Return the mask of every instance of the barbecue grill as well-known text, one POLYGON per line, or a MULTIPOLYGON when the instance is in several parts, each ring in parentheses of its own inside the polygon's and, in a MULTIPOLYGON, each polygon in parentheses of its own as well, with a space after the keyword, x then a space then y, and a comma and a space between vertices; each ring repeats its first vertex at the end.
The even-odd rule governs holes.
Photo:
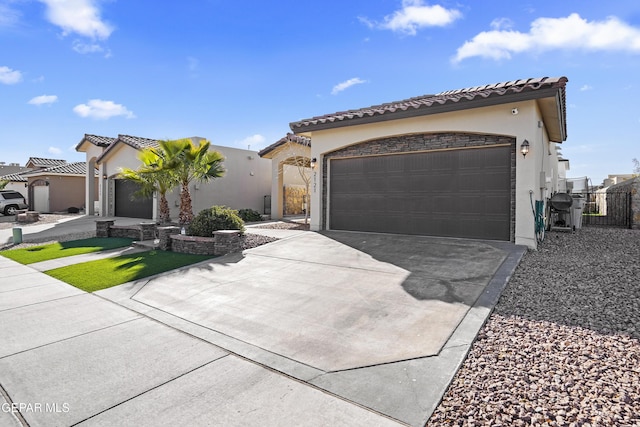
POLYGON ((550 229, 554 230, 571 231, 575 228, 573 223, 570 209, 573 204, 573 198, 568 193, 555 193, 549 201, 550 209, 550 229))

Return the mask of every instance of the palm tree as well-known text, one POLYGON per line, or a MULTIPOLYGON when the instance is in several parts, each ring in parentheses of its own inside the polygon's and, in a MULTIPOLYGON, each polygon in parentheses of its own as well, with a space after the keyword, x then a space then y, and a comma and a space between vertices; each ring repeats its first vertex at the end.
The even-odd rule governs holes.
POLYGON ((172 175, 176 177, 181 187, 179 223, 183 225, 189 224, 193 218, 193 211, 189 185, 193 181, 206 182, 223 176, 225 171, 222 164, 224 157, 218 151, 209 151, 210 141, 201 140, 198 146, 190 138, 176 140, 159 141, 161 150, 165 157, 165 164, 163 168, 170 170, 172 175))
POLYGON ((151 148, 147 148, 140 153, 139 158, 143 164, 136 170, 125 168, 120 172, 120 176, 125 179, 131 180, 140 184, 140 190, 135 194, 144 197, 151 197, 156 191, 160 196, 160 210, 159 217, 161 223, 165 224, 171 222, 169 205, 165 194, 179 184, 177 177, 173 174, 171 170, 165 168, 166 161, 164 152, 151 148))

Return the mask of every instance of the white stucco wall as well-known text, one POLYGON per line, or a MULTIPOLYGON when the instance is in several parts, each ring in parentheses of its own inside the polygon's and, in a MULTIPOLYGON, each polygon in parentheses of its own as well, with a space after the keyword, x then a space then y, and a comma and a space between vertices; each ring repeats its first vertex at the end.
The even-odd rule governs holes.
POLYGON ((549 142, 536 100, 514 103, 398 120, 393 120, 364 125, 350 126, 301 134, 312 138, 311 156, 318 158, 318 164, 312 174, 311 194, 312 206, 316 206, 311 215, 311 230, 321 230, 322 194, 322 165, 324 154, 346 146, 369 140, 404 134, 446 132, 466 132, 504 135, 516 138, 516 210, 515 243, 536 247, 533 213, 530 200, 530 191, 534 200, 544 200, 547 195, 557 187, 557 155, 554 144, 549 142), (526 158, 519 153, 520 144, 526 139, 530 144, 530 151, 526 158), (511 114, 513 107, 518 109, 518 115, 511 114), (546 172, 543 178, 540 171, 546 172))
POLYGON ((27 204, 29 203, 28 198, 28 190, 25 186, 26 182, 10 182, 2 189, 7 190, 11 190, 16 191, 20 193, 24 196, 25 199, 27 204))

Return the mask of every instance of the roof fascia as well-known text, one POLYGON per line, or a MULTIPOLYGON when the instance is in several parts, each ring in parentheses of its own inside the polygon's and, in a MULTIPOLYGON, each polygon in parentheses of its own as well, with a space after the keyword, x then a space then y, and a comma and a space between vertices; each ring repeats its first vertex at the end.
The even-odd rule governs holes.
POLYGON ((503 104, 553 97, 556 97, 559 112, 561 112, 560 102, 558 100, 560 96, 560 88, 545 88, 519 93, 514 93, 490 96, 486 98, 482 98, 465 101, 463 100, 456 102, 449 101, 444 104, 433 104, 430 106, 416 109, 412 108, 402 111, 389 112, 385 114, 359 117, 343 120, 337 120, 330 122, 321 123, 298 127, 294 127, 296 122, 289 123, 291 130, 296 134, 364 124, 368 124, 423 116, 498 105, 503 104))

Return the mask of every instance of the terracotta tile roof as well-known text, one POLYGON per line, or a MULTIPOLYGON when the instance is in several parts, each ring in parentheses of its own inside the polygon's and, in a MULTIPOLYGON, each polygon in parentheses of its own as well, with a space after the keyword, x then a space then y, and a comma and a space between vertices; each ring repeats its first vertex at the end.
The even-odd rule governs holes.
POLYGON ((118 135, 117 141, 121 141, 128 145, 129 145, 137 149, 152 148, 158 148, 159 144, 157 140, 153 139, 139 137, 127 135, 118 135))
POLYGON ((273 144, 272 144, 258 152, 258 154, 261 158, 267 155, 275 150, 279 147, 289 142, 296 143, 305 146, 311 146, 311 139, 301 136, 290 133, 287 133, 285 136, 273 144))
MULTIPOLYGON (((550 77, 517 80, 442 92, 434 95, 425 95, 383 104, 314 117, 290 123, 290 128, 296 133, 390 120, 453 111, 525 100, 553 97, 560 93, 562 121, 566 123, 565 86, 568 81, 566 77, 551 78, 550 77)), ((566 140, 566 125, 564 125, 564 137, 566 140)))
POLYGON ((116 139, 116 138, 101 136, 89 134, 85 134, 83 141, 85 140, 97 146, 102 147, 106 147, 110 145, 117 140, 116 139))
POLYGON ((100 163, 118 144, 120 142, 130 146, 138 150, 141 150, 145 148, 158 148, 159 144, 158 140, 146 138, 120 134, 117 138, 115 138, 113 143, 104 150, 102 154, 98 157, 97 162, 100 163))
MULTIPOLYGON (((74 162, 61 165, 49 167, 44 169, 30 171, 23 174, 26 176, 32 176, 53 174, 74 175, 86 175, 86 162, 74 162)), ((98 174, 98 170, 95 170, 96 175, 98 174)))
POLYGON ((24 182, 27 182, 27 178, 23 175, 28 172, 22 172, 20 173, 16 173, 8 174, 1 176, 0 177, 0 181, 24 182))
POLYGON ((66 160, 58 159, 54 159, 34 157, 30 157, 26 164, 27 166, 31 165, 31 167, 45 168, 48 167, 66 164, 66 160))

